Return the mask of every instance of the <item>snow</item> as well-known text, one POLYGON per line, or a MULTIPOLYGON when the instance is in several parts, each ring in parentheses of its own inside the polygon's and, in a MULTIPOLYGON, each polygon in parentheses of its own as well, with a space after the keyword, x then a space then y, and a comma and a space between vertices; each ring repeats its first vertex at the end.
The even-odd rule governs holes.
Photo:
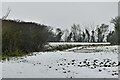
POLYGON ((64 45, 100 45, 98 44, 107 45, 111 43, 93 43, 81 42, 50 42, 49 45, 51 46, 64 45))
POLYGON ((27 56, 18 58, 12 58, 8 61, 2 61, 0 64, 2 64, 3 70, 2 68, 3 75, 2 73, 3 78, 118 78, 118 66, 117 68, 118 60, 118 46, 100 46, 96 47, 86 47, 81 49, 81 47, 78 47, 70 49, 64 51, 50 52, 33 52, 35 53, 31 56, 27 56), (110 65, 109 68, 103 65, 106 63, 106 65, 110 65), (90 66, 85 65, 89 62, 90 66), (114 63, 115 64, 111 65, 110 64, 110 63, 114 63), (100 66, 100 63, 104 63, 102 64, 100 66), (95 61, 95 66, 94 64, 95 61), (98 51, 95 51, 96 50, 98 51), (85 62, 87 63, 84 63, 85 62))

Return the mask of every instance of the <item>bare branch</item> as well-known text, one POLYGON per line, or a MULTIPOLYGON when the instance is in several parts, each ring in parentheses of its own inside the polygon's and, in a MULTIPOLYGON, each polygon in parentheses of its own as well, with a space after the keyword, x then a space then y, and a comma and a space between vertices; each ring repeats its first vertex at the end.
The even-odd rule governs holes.
POLYGON ((6 15, 2 17, 2 20, 7 18, 9 15, 11 11, 10 7, 9 9, 8 7, 6 15))

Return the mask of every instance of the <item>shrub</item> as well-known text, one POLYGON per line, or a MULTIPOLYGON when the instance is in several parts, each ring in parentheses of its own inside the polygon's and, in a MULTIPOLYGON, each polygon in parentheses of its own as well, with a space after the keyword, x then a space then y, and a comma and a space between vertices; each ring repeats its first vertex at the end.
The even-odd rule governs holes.
POLYGON ((27 53, 37 51, 41 51, 46 43, 47 43, 47 40, 49 35, 49 31, 47 26, 31 22, 23 22, 12 20, 2 20, 2 51, 3 55, 9 55, 7 54, 14 56, 18 56, 22 55, 19 53, 27 53), (19 52, 16 52, 17 51, 19 52))

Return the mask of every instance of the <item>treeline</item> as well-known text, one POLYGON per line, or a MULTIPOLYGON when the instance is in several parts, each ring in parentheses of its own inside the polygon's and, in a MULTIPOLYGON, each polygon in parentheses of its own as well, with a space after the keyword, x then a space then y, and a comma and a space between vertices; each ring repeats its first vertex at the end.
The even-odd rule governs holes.
POLYGON ((114 25, 114 31, 109 31, 109 25, 103 24, 99 25, 101 26, 97 25, 95 29, 90 31, 91 30, 86 29, 82 31, 81 28, 85 27, 83 26, 78 25, 80 24, 75 25, 77 24, 73 24, 71 27, 71 28, 70 32, 68 29, 64 30, 62 30, 59 28, 56 29, 56 32, 52 32, 51 37, 49 39, 50 42, 111 42, 113 44, 120 44, 120 17, 118 16, 111 20, 111 23, 115 24, 114 25))
POLYGON ((48 37, 50 32, 49 27, 48 27, 45 25, 43 25, 31 22, 26 22, 14 20, 2 20, 2 53, 5 55, 10 55, 14 56, 14 52, 22 52, 27 53, 31 52, 40 51, 45 47, 43 46, 47 43, 48 37))
POLYGON ((98 27, 94 30, 90 31, 87 29, 86 29, 83 31, 81 30, 82 26, 81 26, 78 24, 79 25, 73 24, 73 26, 71 26, 71 31, 70 31, 66 29, 67 30, 62 30, 59 28, 57 28, 55 33, 53 33, 53 36, 55 36, 50 38, 52 38, 51 41, 56 42, 105 42, 104 38, 105 38, 106 35, 105 34, 107 33, 109 26, 104 24, 100 25, 102 26, 96 26, 98 27))
POLYGON ((3 19, 2 22, 2 52, 4 55, 8 55, 13 56, 17 54, 15 52, 19 53, 18 54, 22 52, 25 53, 36 52, 43 51, 45 49, 44 45, 48 43, 46 42, 111 42, 113 44, 120 44, 120 17, 118 16, 111 20, 111 23, 115 24, 114 25, 114 31, 110 31, 108 30, 109 26, 110 25, 102 24, 100 26, 96 26, 96 29, 89 31, 91 30, 85 29, 83 32, 81 29, 82 27, 78 24, 79 25, 73 24, 71 27, 71 31, 67 30, 62 30, 59 28, 56 29, 56 32, 54 32, 52 28, 50 26, 42 25, 37 23, 31 22, 26 22, 18 20, 9 20, 3 19))

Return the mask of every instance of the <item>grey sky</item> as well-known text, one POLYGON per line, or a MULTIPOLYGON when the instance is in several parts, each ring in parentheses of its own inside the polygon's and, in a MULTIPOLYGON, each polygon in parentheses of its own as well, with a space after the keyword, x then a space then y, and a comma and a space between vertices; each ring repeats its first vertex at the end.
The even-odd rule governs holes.
POLYGON ((57 2, 59 3, 55 2, 4 2, 2 5, 3 12, 3 16, 6 12, 8 7, 11 8, 11 12, 8 18, 13 19, 18 19, 26 21, 31 21, 38 22, 42 24, 46 24, 53 27, 59 27, 63 29, 70 28, 74 23, 76 24, 80 24, 80 25, 85 27, 89 29, 91 28, 94 29, 97 24, 105 23, 111 25, 110 22, 111 18, 112 18, 118 15, 118 3, 116 2, 57 2))

